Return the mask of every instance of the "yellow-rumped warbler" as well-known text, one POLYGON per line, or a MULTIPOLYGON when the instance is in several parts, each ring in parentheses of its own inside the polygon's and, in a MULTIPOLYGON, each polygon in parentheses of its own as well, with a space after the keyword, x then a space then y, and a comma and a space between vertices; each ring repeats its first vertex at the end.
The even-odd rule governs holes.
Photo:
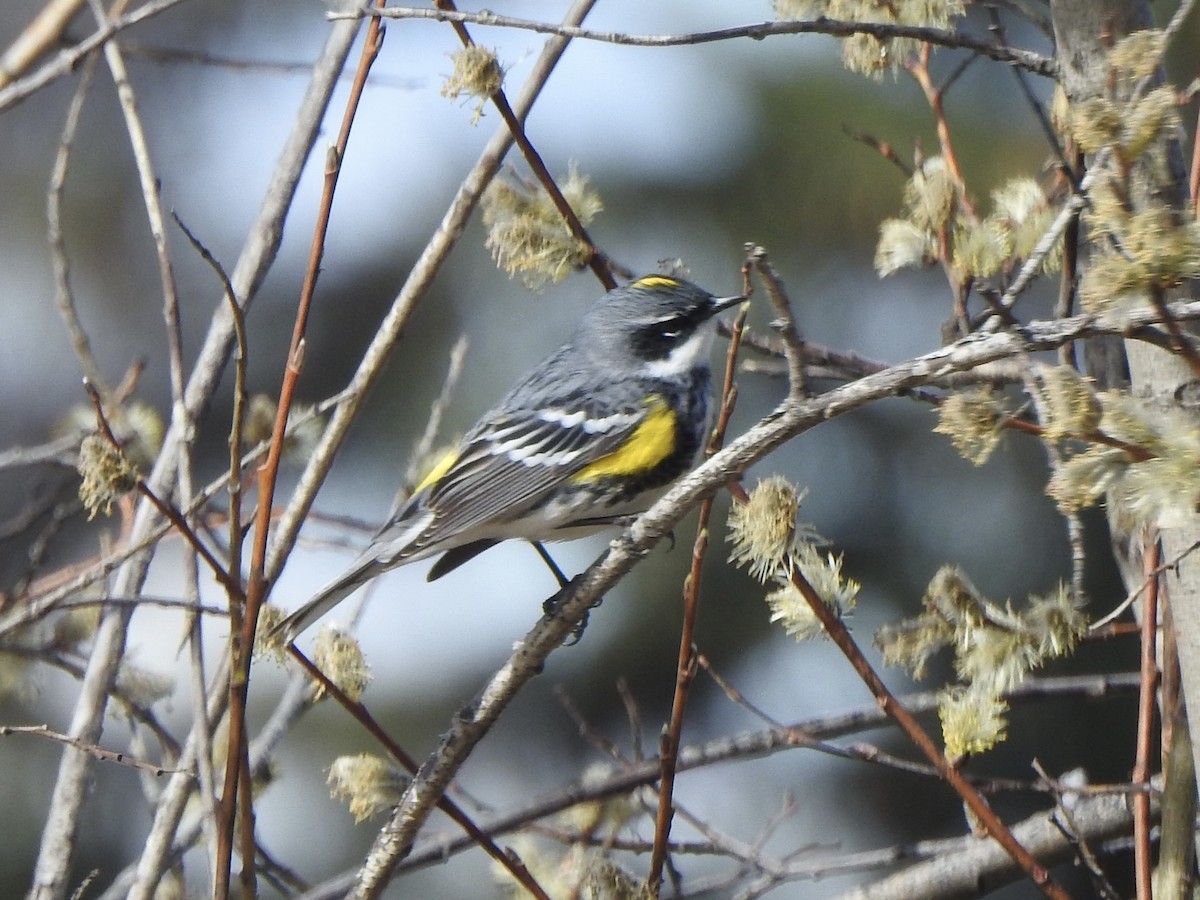
POLYGON ((740 296, 717 298, 689 282, 662 275, 651 275, 609 292, 590 309, 568 342, 535 367, 438 462, 347 571, 279 625, 279 633, 290 639, 373 577, 407 563, 441 553, 429 576, 432 580, 500 541, 516 538, 534 541, 579 538, 644 510, 694 464, 705 443, 713 404, 709 357, 717 313, 744 299, 740 296))

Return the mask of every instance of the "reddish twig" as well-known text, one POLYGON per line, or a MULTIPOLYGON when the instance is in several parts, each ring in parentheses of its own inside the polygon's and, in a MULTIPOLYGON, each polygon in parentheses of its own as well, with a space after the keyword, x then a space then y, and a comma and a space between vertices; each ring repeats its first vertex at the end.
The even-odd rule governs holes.
MULTIPOLYGON (((366 729, 409 774, 416 774, 418 763, 390 737, 362 703, 348 696, 337 684, 332 681, 293 643, 286 647, 289 653, 321 686, 332 697, 366 729)), ((464 829, 466 834, 512 875, 536 900, 549 900, 548 896, 517 856, 510 850, 503 850, 456 804, 443 794, 438 801, 438 807, 464 829)))
MULTIPOLYGON (((239 806, 237 799, 240 795, 243 839, 253 842, 253 818, 249 791, 239 792, 239 783, 249 768, 245 717, 251 655, 258 615, 268 591, 265 570, 270 520, 287 423, 303 361, 307 320, 320 269, 334 194, 351 127, 366 83, 367 75, 381 47, 383 29, 378 19, 372 18, 336 141, 328 152, 324 183, 306 273, 298 304, 269 450, 258 471, 258 505, 243 616, 232 610, 230 641, 231 666, 228 747, 223 791, 219 810, 217 856, 214 896, 220 900, 228 897, 235 817, 239 806)), ((254 853, 243 859, 243 885, 253 894, 254 853)))
MULTIPOLYGON (((944 96, 947 85, 940 87, 934 84, 930 68, 932 45, 924 42, 916 58, 906 61, 905 67, 923 92, 932 113, 942 159, 957 188, 956 192, 959 208, 967 219, 974 221, 978 219, 977 211, 966 190, 966 183, 952 142, 949 125, 944 109, 944 96)), ((960 336, 970 333, 971 326, 967 303, 973 280, 961 276, 953 258, 952 217, 948 217, 938 230, 938 246, 937 255, 949 283, 953 296, 952 315, 960 336)))
MULTIPOLYGON (((136 490, 150 502, 160 514, 170 522, 182 535, 192 549, 206 562, 216 579, 230 592, 240 596, 240 585, 215 556, 203 543, 188 523, 184 515, 170 503, 156 496, 140 473, 136 479, 136 490)), ((103 402, 98 390, 86 377, 83 385, 96 414, 98 426, 104 438, 117 450, 123 450, 122 445, 113 431, 103 408, 103 402)))
MULTIPOLYGON (((703 564, 708 544, 708 524, 713 504, 713 495, 708 495, 700 505, 696 539, 693 546, 690 571, 685 580, 683 596, 684 602, 675 690, 670 721, 660 740, 660 782, 654 842, 647 884, 652 895, 658 897, 673 815, 673 789, 687 699, 696 670, 696 650, 693 640, 699 605, 699 588, 703 564)), ((736 387, 733 382, 737 353, 749 308, 744 303, 733 324, 721 395, 720 414, 707 449, 709 457, 720 449, 736 398, 736 387)))
MULTIPOLYGON (((560 190, 537 150, 529 139, 522 122, 514 111, 501 87, 489 97, 500 114, 527 163, 553 203, 573 237, 587 245, 589 252, 587 264, 605 287, 610 290, 616 286, 607 257, 597 249, 586 229, 560 190)), ((455 20, 450 23, 464 46, 473 46, 474 42, 462 21, 455 20)), ((437 8, 443 12, 458 13, 453 0, 435 0, 437 8)))
POLYGON ((932 52, 932 44, 924 43, 916 60, 906 65, 907 70, 917 82, 925 96, 934 118, 935 128, 939 143, 940 153, 946 163, 947 169, 959 187, 959 201, 964 211, 972 219, 977 218, 977 211, 966 193, 964 177, 951 138, 948 121, 945 115, 943 90, 935 85, 929 68, 932 52))
MULTIPOLYGON (((1152 574, 1159 568, 1161 550, 1156 534, 1148 536, 1142 569, 1150 581, 1143 595, 1143 608, 1141 626, 1141 681, 1139 695, 1135 761, 1130 781, 1136 785, 1149 786, 1158 673, 1156 658, 1158 619, 1159 579, 1152 574)), ((1134 796, 1133 814, 1136 894, 1138 900, 1152 900, 1153 861, 1151 843, 1151 811, 1149 794, 1141 793, 1134 796)))
MULTIPOLYGON (((1106 446, 1125 452, 1134 462, 1143 462, 1155 458, 1156 454, 1144 447, 1126 442, 1100 431, 1093 431, 1085 433, 1072 433, 1066 436, 1072 439, 1106 446)), ((1004 428, 1038 436, 1044 435, 1044 429, 1041 425, 1013 416, 1007 416, 1002 423, 1004 428)))
POLYGON ((901 160, 891 143, 879 139, 869 133, 858 131, 843 124, 842 129, 843 133, 853 140, 863 144, 877 151, 881 157, 899 169, 907 180, 914 174, 912 166, 901 160))
POLYGON ((804 597, 827 633, 871 692, 879 706, 905 733, 959 795, 987 832, 1011 857, 1047 897, 1057 900, 1070 900, 1069 896, 1052 878, 1047 870, 1021 845, 979 792, 964 776, 961 771, 949 762, 913 716, 889 690, 867 660, 840 618, 820 597, 793 563, 789 563, 789 580, 804 597))
MULTIPOLYGON (((1069 900, 1068 895, 1053 880, 1046 869, 1020 844, 978 791, 955 766, 951 765, 929 736, 912 715, 889 690, 864 656, 836 611, 826 604, 811 586, 793 561, 789 559, 786 571, 790 581, 803 596, 822 626, 871 692, 880 708, 899 726, 953 788, 977 817, 985 829, 1047 896, 1059 900, 1069 900)), ((798 335, 792 311, 769 264, 765 251, 759 247, 747 247, 747 275, 750 267, 758 271, 765 283, 777 313, 783 321, 784 349, 792 372, 802 365, 802 343, 786 340, 789 333, 798 335)), ((801 387, 794 382, 790 386, 790 396, 796 396, 801 387)), ((735 501, 745 502, 745 491, 734 492, 735 501)))
POLYGON ((1184 332, 1179 323, 1166 307, 1166 302, 1163 290, 1160 286, 1153 285, 1148 293, 1152 305, 1159 312, 1163 323, 1171 339, 1171 349, 1177 354, 1182 356, 1195 375, 1200 376, 1200 353, 1198 353, 1192 336, 1184 332))

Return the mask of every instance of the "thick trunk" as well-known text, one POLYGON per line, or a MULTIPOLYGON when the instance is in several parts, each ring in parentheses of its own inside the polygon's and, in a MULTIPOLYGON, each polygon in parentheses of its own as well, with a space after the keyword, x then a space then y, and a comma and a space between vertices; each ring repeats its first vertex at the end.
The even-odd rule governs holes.
MULTIPOLYGON (((1119 102, 1125 98, 1114 97, 1107 51, 1124 36, 1152 26, 1149 3, 1142 0, 1051 0, 1061 82, 1072 105, 1093 97, 1106 96, 1119 102)), ((1200 538, 1200 528, 1174 528, 1161 531, 1162 561, 1171 566, 1164 579, 1176 629, 1184 698, 1191 700, 1190 732, 1200 734, 1195 716, 1200 715, 1200 557, 1184 552, 1200 538)), ((1181 387, 1195 379, 1192 371, 1180 356, 1143 342, 1125 341, 1125 351, 1131 392, 1154 408, 1179 407, 1176 398, 1181 387)), ((1183 159, 1179 145, 1173 140, 1156 155, 1159 162, 1151 173, 1149 164, 1136 166, 1130 176, 1130 201, 1135 210, 1163 202, 1182 212, 1188 203, 1183 159)), ((1136 589, 1144 580, 1142 557, 1144 535, 1125 533, 1114 527, 1114 545, 1129 589, 1136 589)), ((1094 373, 1103 384, 1113 383, 1114 371, 1094 373)), ((1110 512, 1110 521, 1121 522, 1120 510, 1110 512)), ((1093 246, 1093 253, 1111 252, 1109 248, 1093 246)), ((1200 742, 1194 742, 1193 754, 1200 750, 1200 742)))

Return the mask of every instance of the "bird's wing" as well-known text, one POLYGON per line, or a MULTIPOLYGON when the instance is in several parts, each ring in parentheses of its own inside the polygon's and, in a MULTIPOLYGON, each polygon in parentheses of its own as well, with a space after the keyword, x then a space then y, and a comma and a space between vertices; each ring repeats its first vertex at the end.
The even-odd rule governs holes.
POLYGON ((381 531, 374 546, 403 538, 404 546, 389 547, 393 559, 408 558, 433 545, 491 522, 516 518, 539 503, 562 482, 618 450, 650 417, 660 413, 665 407, 661 400, 650 405, 640 404, 604 416, 590 415, 585 411, 544 410, 536 414, 505 412, 493 414, 474 428, 458 448, 434 470, 445 468, 430 484, 422 486, 398 516, 381 531), (422 518, 427 524, 414 536, 411 523, 422 518))

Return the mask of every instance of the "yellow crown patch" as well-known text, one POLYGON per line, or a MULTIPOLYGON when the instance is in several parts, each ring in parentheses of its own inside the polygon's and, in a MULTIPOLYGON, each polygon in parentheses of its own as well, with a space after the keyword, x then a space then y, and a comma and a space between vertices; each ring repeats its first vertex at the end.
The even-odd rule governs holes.
POLYGON ((657 275, 651 275, 639 279, 631 284, 632 287, 650 288, 657 287, 674 287, 679 286, 680 282, 676 279, 667 276, 657 275))

